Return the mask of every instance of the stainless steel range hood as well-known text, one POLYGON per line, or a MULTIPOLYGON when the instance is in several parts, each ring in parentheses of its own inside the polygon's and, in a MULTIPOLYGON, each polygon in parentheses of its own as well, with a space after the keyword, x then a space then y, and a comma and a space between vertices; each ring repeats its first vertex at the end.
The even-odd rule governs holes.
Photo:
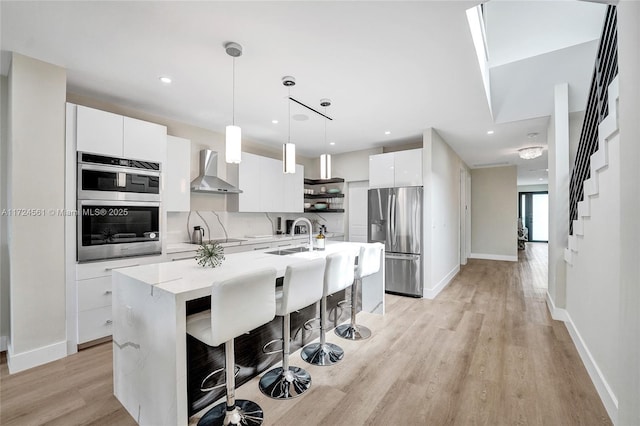
POLYGON ((216 176, 217 175, 217 170, 218 152, 206 149, 200 151, 200 175, 191 182, 191 191, 201 193, 220 193, 224 194, 233 193, 240 193, 244 192, 216 176))

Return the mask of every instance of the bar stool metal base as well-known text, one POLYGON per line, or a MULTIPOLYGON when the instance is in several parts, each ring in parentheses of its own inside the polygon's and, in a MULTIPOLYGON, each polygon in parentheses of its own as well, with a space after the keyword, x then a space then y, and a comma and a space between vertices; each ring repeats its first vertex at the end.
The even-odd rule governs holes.
POLYGON ((228 412, 226 403, 222 403, 217 405, 207 412, 198 422, 198 426, 257 426, 263 424, 263 412, 260 406, 253 401, 245 400, 236 400, 235 408, 228 412))
POLYGON ((323 344, 319 343, 313 343, 304 347, 301 352, 301 356, 303 360, 313 365, 326 366, 334 365, 343 359, 344 355, 344 350, 338 346, 332 343, 327 343, 323 344))
POLYGON ((259 383, 260 390, 266 395, 274 399, 289 399, 297 397, 309 389, 311 385, 311 376, 307 371, 301 368, 290 366, 286 372, 282 367, 278 367, 271 370, 264 374, 259 383))
POLYGON ((368 339, 372 333, 370 329, 361 325, 348 324, 344 324, 335 328, 335 334, 342 338, 355 341, 360 340, 368 339))

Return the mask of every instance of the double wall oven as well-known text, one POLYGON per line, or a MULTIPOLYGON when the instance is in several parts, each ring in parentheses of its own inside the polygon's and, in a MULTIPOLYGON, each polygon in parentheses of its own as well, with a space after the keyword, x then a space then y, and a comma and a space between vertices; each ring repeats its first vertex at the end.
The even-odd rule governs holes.
POLYGON ((154 254, 161 254, 160 225, 161 210, 160 205, 161 197, 160 193, 161 171, 159 163, 103 156, 88 153, 78 152, 77 172, 78 226, 77 258, 80 262, 85 261, 154 254))

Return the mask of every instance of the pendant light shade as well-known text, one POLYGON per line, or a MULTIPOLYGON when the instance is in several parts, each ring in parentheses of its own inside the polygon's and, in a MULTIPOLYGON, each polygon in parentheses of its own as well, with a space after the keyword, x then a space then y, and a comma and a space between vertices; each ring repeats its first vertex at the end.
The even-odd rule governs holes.
POLYGON ((242 46, 239 44, 234 42, 230 42, 225 45, 225 52, 233 58, 232 110, 232 125, 226 126, 225 159, 227 163, 241 163, 241 131, 240 127, 235 125, 235 58, 242 55, 242 46))
POLYGON ((290 174, 294 174, 296 171, 296 161, 295 144, 291 143, 284 143, 283 146, 283 173, 290 174))
MULTIPOLYGON (((321 179, 332 179, 331 162, 331 155, 327 153, 320 156, 320 171, 321 179)), ((324 123, 324 139, 325 149, 327 149, 327 123, 326 108, 331 105, 331 100, 326 98, 320 100, 320 104, 324 109, 325 114, 324 115, 325 118, 324 123)))
POLYGON ((241 162, 241 127, 233 125, 227 125, 226 128, 226 140, 225 157, 227 163, 236 163, 236 164, 241 162))
POLYGON ((329 154, 322 154, 320 157, 320 169, 321 179, 330 179, 332 178, 331 165, 331 155, 329 154))
POLYGON ((288 76, 284 76, 282 80, 283 85, 288 88, 288 139, 287 143, 283 144, 283 173, 288 174, 295 174, 296 170, 296 159, 295 144, 291 143, 291 103, 290 88, 296 84, 294 77, 288 76))

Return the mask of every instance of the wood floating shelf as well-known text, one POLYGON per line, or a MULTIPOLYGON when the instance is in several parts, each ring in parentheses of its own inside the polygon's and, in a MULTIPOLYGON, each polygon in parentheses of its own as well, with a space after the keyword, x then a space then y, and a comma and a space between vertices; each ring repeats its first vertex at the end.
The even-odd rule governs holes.
POLYGON ((311 208, 307 209, 305 207, 304 212, 309 213, 343 213, 346 211, 343 209, 315 209, 311 208))
POLYGON ((344 198, 344 194, 342 193, 324 193, 322 194, 306 194, 305 193, 304 198, 309 199, 317 199, 336 198, 344 198))
POLYGON ((305 178, 304 180, 304 184, 307 185, 314 185, 329 184, 340 183, 344 183, 344 179, 343 178, 321 179, 311 179, 305 178))

